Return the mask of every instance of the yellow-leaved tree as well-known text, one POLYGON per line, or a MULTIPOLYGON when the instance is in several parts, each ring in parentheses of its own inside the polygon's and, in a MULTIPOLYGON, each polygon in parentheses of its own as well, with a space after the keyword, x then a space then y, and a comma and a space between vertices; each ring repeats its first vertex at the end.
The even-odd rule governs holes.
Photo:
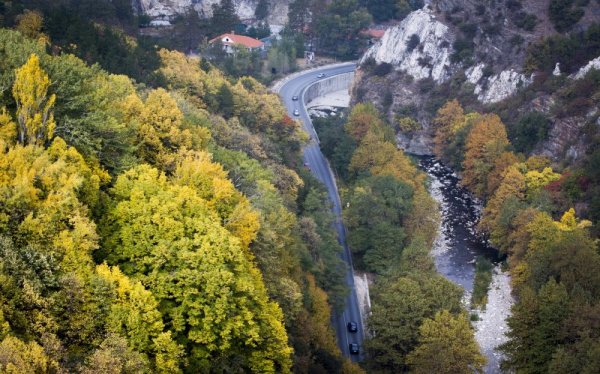
POLYGON ((460 124, 464 122, 465 114, 463 109, 459 102, 456 100, 449 101, 437 111, 437 114, 433 122, 436 127, 436 132, 434 140, 434 152, 437 157, 442 158, 448 145, 452 140, 460 124))
POLYGON ((48 96, 48 89, 51 83, 49 78, 45 71, 41 68, 39 59, 37 55, 32 54, 24 65, 20 68, 16 70, 16 76, 12 91, 17 107, 18 137, 21 144, 34 144, 43 145, 52 138, 55 127, 56 126, 52 110, 56 99, 54 94, 48 96))
POLYGON ((494 114, 482 115, 477 119, 467 139, 465 157, 463 164, 464 170, 462 183, 480 197, 485 197, 487 193, 488 178, 494 167, 497 160, 504 152, 509 143, 505 127, 500 118, 494 114))

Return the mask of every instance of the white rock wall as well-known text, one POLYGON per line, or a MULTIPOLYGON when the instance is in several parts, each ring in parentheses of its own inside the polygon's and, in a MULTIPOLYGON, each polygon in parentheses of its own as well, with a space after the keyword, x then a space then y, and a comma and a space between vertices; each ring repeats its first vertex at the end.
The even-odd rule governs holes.
POLYGON ((590 61, 576 73, 571 77, 575 79, 580 79, 584 77, 589 71, 593 69, 600 70, 600 56, 590 61))
POLYGON ((397 70, 401 70, 417 79, 431 78, 440 83, 448 79, 451 74, 451 67, 450 56, 452 52, 452 45, 454 38, 447 26, 437 20, 427 7, 422 10, 418 10, 411 13, 398 25, 387 30, 381 40, 368 50, 361 60, 362 63, 368 58, 373 57, 378 64, 383 62, 393 64, 397 70), (417 35, 421 43, 412 50, 408 50, 407 44, 413 35, 417 35))
POLYGON ((511 69, 503 71, 499 74, 490 77, 477 84, 474 91, 479 101, 483 103, 493 103, 498 102, 514 94, 518 90, 527 86, 532 83, 533 79, 511 69))
MULTIPOLYGON (((139 5, 141 12, 153 18, 164 19, 171 19, 179 14, 183 14, 193 7, 202 17, 208 17, 212 16, 212 5, 220 3, 220 0, 133 0, 139 5)), ((290 0, 271 0, 270 5, 270 15, 268 20, 270 24, 282 25, 287 22, 287 13, 290 0)), ((241 20, 253 19, 258 0, 234 0, 236 13, 241 20)))

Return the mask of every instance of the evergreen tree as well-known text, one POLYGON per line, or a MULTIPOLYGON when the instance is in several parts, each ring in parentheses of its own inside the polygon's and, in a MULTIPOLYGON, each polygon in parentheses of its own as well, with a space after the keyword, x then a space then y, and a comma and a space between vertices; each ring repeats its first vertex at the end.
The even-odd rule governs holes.
POLYGON ((235 7, 232 0, 221 0, 220 3, 212 5, 212 14, 210 31, 214 37, 223 33, 230 32, 234 30, 236 25, 240 23, 240 21, 235 11, 235 7))
POLYGON ((257 20, 263 20, 267 18, 269 14, 269 9, 270 5, 269 0, 259 0, 255 10, 255 16, 257 20))

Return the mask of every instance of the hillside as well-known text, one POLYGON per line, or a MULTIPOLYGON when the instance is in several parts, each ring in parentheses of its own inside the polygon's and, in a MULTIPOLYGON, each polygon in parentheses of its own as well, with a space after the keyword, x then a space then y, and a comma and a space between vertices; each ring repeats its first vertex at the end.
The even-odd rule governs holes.
MULTIPOLYGON (((26 11, 14 18, 16 30, 0 29, 2 95, 0 99, 0 272, 3 280, 0 301, 0 372, 100 372, 199 372, 250 371, 255 372, 328 371, 332 367, 349 372, 359 370, 343 360, 330 325, 330 315, 345 293, 341 266, 324 188, 301 167, 299 151, 306 140, 297 123, 288 117, 278 98, 253 78, 229 78, 209 63, 200 64, 200 59, 164 49, 154 50, 156 68, 146 79, 153 87, 84 62, 70 53, 62 53, 46 33, 42 12, 26 11)), ((137 40, 128 36, 126 52, 125 59, 136 54, 137 40)), ((104 56, 101 60, 111 66, 124 56, 104 56)), ((138 62, 131 62, 136 71, 141 71, 138 62)))

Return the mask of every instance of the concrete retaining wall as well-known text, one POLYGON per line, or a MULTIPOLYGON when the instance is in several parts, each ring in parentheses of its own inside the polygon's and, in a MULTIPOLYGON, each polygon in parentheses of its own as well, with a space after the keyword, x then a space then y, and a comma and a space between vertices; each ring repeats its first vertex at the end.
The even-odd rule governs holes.
POLYGON ((327 79, 321 80, 313 84, 306 89, 304 96, 304 101, 305 105, 306 105, 316 98, 335 92, 343 90, 348 90, 352 83, 354 76, 354 72, 350 72, 341 74, 331 77, 327 79))

